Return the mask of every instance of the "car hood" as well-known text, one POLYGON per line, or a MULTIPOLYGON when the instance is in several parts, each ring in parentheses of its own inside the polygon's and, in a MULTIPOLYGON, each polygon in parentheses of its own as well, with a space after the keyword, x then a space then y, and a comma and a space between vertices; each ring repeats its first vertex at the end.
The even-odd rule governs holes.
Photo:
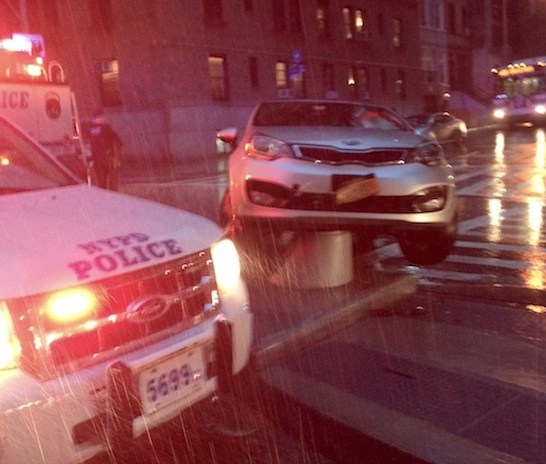
POLYGON ((143 199, 83 185, 0 196, 0 227, 2 274, 0 278, 0 299, 20 297, 87 283, 169 261, 196 251, 205 249, 222 236, 222 230, 212 221, 197 215, 143 199))
POLYGON ((342 150, 362 150, 388 148, 403 148, 414 147, 426 141, 424 137, 411 131, 406 131, 344 127, 260 127, 258 132, 277 138, 291 144, 306 145, 316 145, 327 146, 342 150))

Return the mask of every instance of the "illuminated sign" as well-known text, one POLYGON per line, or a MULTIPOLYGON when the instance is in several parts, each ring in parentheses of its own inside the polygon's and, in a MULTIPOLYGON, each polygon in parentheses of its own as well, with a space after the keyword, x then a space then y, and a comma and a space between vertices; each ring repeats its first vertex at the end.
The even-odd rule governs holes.
POLYGON ((536 70, 535 66, 531 65, 518 65, 514 66, 510 66, 499 70, 497 74, 501 77, 507 77, 517 75, 525 74, 534 72, 536 70))

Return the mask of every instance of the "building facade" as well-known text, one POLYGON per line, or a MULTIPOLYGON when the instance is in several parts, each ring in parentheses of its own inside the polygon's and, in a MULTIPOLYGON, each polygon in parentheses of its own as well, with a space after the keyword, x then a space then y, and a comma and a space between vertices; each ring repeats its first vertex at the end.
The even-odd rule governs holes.
POLYGON ((45 38, 49 53, 64 64, 65 72, 75 91, 82 117, 87 119, 94 110, 102 109, 122 136, 129 156, 165 156, 177 159, 187 156, 206 156, 216 151, 215 133, 218 129, 231 126, 241 127, 253 106, 260 100, 283 98, 333 98, 370 101, 388 105, 406 114, 423 108, 423 76, 420 60, 419 2, 415 0, 354 1, 324 0, 303 1, 277 0, 26 0, 40 5, 39 14, 33 16, 45 38))
POLYGON ((44 35, 48 56, 63 63, 66 75, 75 91, 82 118, 87 119, 95 110, 103 110, 123 138, 128 156, 144 156, 178 158, 209 155, 217 150, 215 134, 218 129, 231 126, 242 127, 252 107, 260 100, 283 98, 333 98, 374 102, 387 105, 405 114, 443 108, 443 94, 460 93, 485 102, 490 92, 489 68, 515 50, 526 51, 538 46, 539 28, 528 34, 522 32, 531 20, 534 25, 545 8, 539 0, 486 0, 475 2, 468 0, 299 0, 3 0, 4 10, 11 14, 0 17, 0 29, 5 32, 17 28, 44 35))

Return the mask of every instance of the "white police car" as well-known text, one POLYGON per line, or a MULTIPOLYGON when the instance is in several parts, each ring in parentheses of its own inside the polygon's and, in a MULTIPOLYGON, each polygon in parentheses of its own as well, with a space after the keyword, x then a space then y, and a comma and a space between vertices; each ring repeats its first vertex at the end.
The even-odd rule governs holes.
POLYGON ((0 240, 2 244, 0 266, 0 463, 84 462, 115 454, 190 407, 214 395, 225 380, 240 372, 249 361, 252 332, 252 320, 245 283, 240 278, 237 250, 216 224, 200 216, 142 199, 92 187, 78 181, 26 135, 0 117, 0 240))

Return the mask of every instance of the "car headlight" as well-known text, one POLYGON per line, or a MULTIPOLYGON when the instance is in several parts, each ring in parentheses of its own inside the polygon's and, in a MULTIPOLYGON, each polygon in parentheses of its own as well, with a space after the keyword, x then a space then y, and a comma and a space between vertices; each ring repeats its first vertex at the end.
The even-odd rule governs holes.
POLYGON ((92 290, 82 287, 79 287, 57 292, 50 296, 47 300, 43 309, 45 318, 53 324, 61 326, 66 326, 91 319, 99 305, 98 298, 92 290))
POLYGON ((534 109, 535 113, 539 114, 540 115, 545 115, 546 113, 546 106, 543 104, 537 104, 534 109))
POLYGON ((441 147, 436 143, 429 143, 425 144, 422 144, 408 152, 408 153, 404 160, 407 163, 421 163, 427 166, 432 167, 438 166, 443 163, 443 155, 441 147))
POLYGON ((506 113, 504 109, 495 109, 493 112, 493 117, 500 120, 504 119, 506 115, 506 113))
POLYGON ((16 335, 12 319, 6 304, 0 301, 0 370, 12 368, 16 366, 21 353, 21 346, 16 335))
POLYGON ((245 146, 245 151, 248 156, 261 159, 272 160, 284 157, 293 158, 295 155, 289 144, 281 140, 262 134, 254 134, 245 146))
POLYGON ((214 270, 217 284, 220 289, 225 289, 227 290, 237 285, 239 282, 241 271, 241 267, 238 253, 234 244, 230 239, 224 239, 213 244, 211 248, 212 259, 214 264, 214 270))

